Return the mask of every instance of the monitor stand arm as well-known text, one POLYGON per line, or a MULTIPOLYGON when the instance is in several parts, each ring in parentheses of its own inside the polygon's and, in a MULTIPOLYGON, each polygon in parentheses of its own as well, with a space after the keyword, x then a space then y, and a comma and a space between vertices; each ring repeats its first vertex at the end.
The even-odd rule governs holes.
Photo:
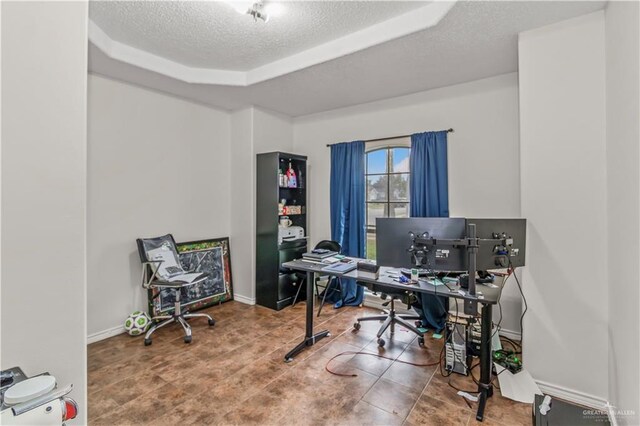
POLYGON ((423 250, 417 250, 412 252, 412 257, 414 261, 415 262, 413 262, 416 268, 421 268, 423 265, 423 261, 426 254, 423 250))
POLYGON ((468 283, 468 291, 470 295, 475 296, 476 294, 476 280, 475 278, 477 270, 477 254, 479 245, 476 236, 476 228, 475 224, 468 224, 468 238, 469 242, 467 246, 468 260, 468 274, 469 278, 468 283))
MULTIPOLYGON (((476 224, 468 224, 467 233, 468 245, 467 243, 468 263, 468 293, 472 296, 476 296, 476 275, 477 255, 479 244, 479 242, 476 236, 476 224)), ((464 300, 464 313, 470 315, 477 315, 477 301, 469 300, 464 300)))

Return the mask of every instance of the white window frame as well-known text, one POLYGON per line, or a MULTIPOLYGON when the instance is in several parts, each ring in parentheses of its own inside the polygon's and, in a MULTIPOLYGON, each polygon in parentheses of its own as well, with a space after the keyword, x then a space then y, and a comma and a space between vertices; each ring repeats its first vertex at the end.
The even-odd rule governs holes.
MULTIPOLYGON (((369 142, 366 144, 365 155, 365 163, 367 160, 366 155, 371 152, 383 149, 398 148, 411 148, 411 137, 405 137, 403 138, 398 138, 381 141, 369 142)), ((365 213, 367 218, 365 223, 367 235, 365 236, 368 241, 368 211, 367 206, 369 202, 367 200, 367 176, 366 162, 365 165, 365 213)), ((384 202, 380 202, 388 205, 392 204, 389 200, 389 194, 387 194, 388 201, 384 202)), ((389 177, 388 169, 387 171, 386 176, 389 177)), ((407 201, 408 206, 411 201, 407 201)), ((368 244, 367 240, 364 244, 368 244)))

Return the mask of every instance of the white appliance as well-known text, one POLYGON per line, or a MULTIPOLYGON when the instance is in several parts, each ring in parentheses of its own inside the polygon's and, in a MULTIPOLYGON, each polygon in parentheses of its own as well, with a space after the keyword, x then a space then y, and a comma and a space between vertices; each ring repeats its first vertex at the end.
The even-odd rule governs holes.
POLYGON ((291 241, 304 238, 304 229, 299 226, 291 226, 287 227, 279 226, 278 229, 278 242, 279 244, 285 241, 291 241))
POLYGON ((29 378, 24 373, 19 367, 14 367, 0 373, 1 380, 0 391, 0 425, 25 425, 34 426, 41 425, 45 426, 60 425, 76 417, 78 410, 76 402, 66 396, 72 391, 72 385, 62 389, 57 389, 56 379, 46 373, 29 378))

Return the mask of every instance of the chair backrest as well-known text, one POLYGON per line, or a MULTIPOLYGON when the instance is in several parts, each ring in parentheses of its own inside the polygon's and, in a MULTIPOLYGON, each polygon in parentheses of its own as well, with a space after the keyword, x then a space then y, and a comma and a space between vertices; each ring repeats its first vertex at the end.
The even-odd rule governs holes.
POLYGON ((158 272, 159 276, 166 279, 173 276, 184 274, 185 272, 181 265, 176 246, 175 241, 171 233, 160 237, 150 238, 139 238, 136 241, 141 262, 162 261, 159 265, 158 272))
POLYGON ((339 243, 335 241, 329 240, 322 240, 316 244, 315 249, 324 249, 332 251, 339 252, 341 251, 341 247, 339 243))

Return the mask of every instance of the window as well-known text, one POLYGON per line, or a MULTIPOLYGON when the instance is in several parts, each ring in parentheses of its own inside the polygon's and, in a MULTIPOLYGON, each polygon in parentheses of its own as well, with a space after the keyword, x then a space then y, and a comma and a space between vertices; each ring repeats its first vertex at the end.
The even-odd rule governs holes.
POLYGON ((366 169, 365 173, 366 183, 366 223, 367 237, 366 256, 370 259, 376 259, 375 222, 377 217, 409 217, 409 159, 410 147, 386 147, 371 151, 366 154, 366 169))

